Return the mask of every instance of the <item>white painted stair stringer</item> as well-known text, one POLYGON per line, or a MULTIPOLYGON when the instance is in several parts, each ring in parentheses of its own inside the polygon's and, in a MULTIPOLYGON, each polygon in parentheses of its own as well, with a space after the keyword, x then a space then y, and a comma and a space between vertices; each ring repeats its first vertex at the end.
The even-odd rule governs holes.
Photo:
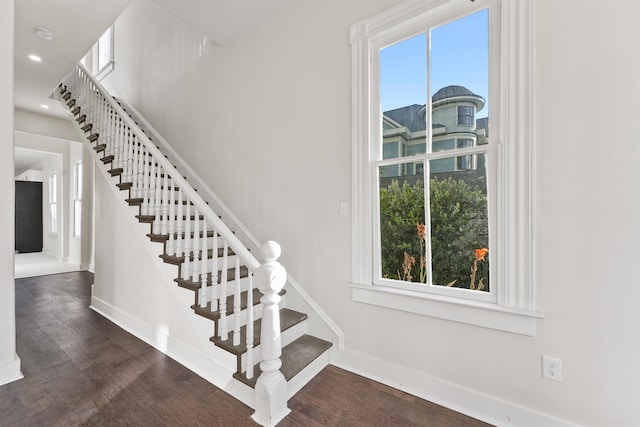
MULTIPOLYGON (((133 106, 118 94, 118 90, 110 89, 120 104, 146 132, 160 149, 194 188, 198 188, 200 194, 210 205, 228 227, 236 231, 236 235, 242 243, 254 253, 259 253, 260 243, 212 190, 181 157, 171 146, 133 106)), ((298 311, 304 312, 308 314, 307 325, 309 333, 331 342, 340 349, 344 349, 344 334, 338 326, 328 315, 311 297, 296 280, 287 273, 287 279, 288 307, 298 311)))

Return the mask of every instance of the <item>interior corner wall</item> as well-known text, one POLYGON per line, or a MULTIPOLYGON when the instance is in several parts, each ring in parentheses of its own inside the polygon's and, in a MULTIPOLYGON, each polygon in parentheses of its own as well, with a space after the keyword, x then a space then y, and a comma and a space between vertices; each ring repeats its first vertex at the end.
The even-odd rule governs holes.
MULTIPOLYGON (((636 274, 640 237, 639 147, 628 122, 640 116, 640 104, 634 98, 640 91, 640 4, 635 0, 618 0, 613 4, 596 0, 533 0, 534 50, 533 84, 535 159, 535 276, 538 306, 546 312, 534 338, 354 303, 348 286, 351 276, 351 218, 340 215, 339 202, 351 200, 351 94, 349 26, 400 2, 392 0, 332 0, 298 3, 270 16, 248 33, 222 47, 148 0, 134 1, 115 23, 115 69, 103 82, 133 104, 262 242, 271 238, 282 244, 282 264, 344 331, 347 351, 382 362, 486 398, 573 424, 621 426, 639 425, 640 377, 640 290, 636 274), (541 378, 541 354, 562 358, 565 377, 562 384, 541 378)), ((507 424, 511 414, 500 405, 486 408, 495 424, 507 424)), ((418 384, 417 393, 438 395, 418 384)), ((456 409, 465 411, 465 401, 456 409)))
POLYGON ((0 174, 5 177, 5 185, 0 186, 0 194, 4 202, 4 208, 0 210, 0 228, 3 237, 0 241, 0 385, 21 378, 20 361, 16 353, 15 308, 14 243, 14 214, 15 186, 13 185, 14 175, 14 150, 13 135, 14 121, 13 102, 14 0, 0 2, 0 174))

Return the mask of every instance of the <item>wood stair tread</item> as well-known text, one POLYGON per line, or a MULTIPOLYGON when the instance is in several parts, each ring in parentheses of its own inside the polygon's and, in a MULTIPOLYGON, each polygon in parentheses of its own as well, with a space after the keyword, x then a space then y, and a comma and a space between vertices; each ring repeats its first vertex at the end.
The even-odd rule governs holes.
MULTIPOLYGON (((282 354, 281 356, 282 366, 280 370, 283 374, 286 381, 290 380, 297 374, 331 347, 332 343, 310 335, 305 334, 286 346, 282 348, 282 354)), ((234 373, 233 377, 254 389, 257 379, 261 373, 259 364, 254 365, 254 375, 252 379, 247 379, 244 373, 234 373)))
MULTIPOLYGON (((231 333, 226 341, 216 336, 211 337, 210 340, 212 342, 217 346, 237 356, 240 356, 245 353, 247 348, 246 343, 246 325, 241 327, 240 332, 240 343, 237 347, 233 345, 233 339, 231 333)), ((281 333, 307 319, 308 316, 304 313, 299 312, 286 308, 280 308, 280 331, 281 333)), ((261 319, 254 320, 254 335, 253 346, 255 347, 260 344, 261 325, 261 319)))

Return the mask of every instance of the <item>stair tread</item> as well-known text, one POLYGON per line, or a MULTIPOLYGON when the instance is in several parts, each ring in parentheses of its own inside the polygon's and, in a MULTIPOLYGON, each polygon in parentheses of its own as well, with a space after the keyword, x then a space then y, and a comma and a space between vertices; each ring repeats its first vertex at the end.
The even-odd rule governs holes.
MULTIPOLYGON (((283 374, 286 381, 290 380, 297 374, 331 347, 332 343, 310 335, 305 334, 286 346, 282 348, 282 354, 281 356, 282 366, 280 370, 283 374)), ((259 364, 254 365, 254 375, 252 379, 247 379, 244 373, 234 373, 233 377, 254 389, 257 380, 261 373, 259 364)))
MULTIPOLYGON (((178 284, 178 286, 196 291, 201 287, 201 282, 196 282, 189 279, 177 278, 173 280, 178 284)), ((166 255, 159 255, 166 263, 177 265, 182 264, 183 260, 183 256, 177 257, 173 257, 166 255)), ((235 267, 229 267, 227 270, 227 282, 235 281, 235 267)), ((242 264, 240 267, 240 279, 244 278, 248 276, 248 268, 242 264)), ((211 273, 207 273, 207 286, 212 286, 211 277, 211 273)), ((220 284, 221 274, 221 269, 218 272, 218 279, 216 283, 220 284)))
MULTIPOLYGON (((233 345, 232 333, 227 340, 222 340, 221 338, 214 336, 209 339, 219 347, 237 356, 239 356, 246 352, 246 325, 241 327, 240 332, 240 344, 237 346, 233 345)), ((308 316, 304 313, 299 312, 286 308, 280 308, 280 331, 281 333, 307 319, 308 316)), ((260 344, 261 323, 261 319, 254 320, 254 338, 253 343, 254 347, 260 344)))

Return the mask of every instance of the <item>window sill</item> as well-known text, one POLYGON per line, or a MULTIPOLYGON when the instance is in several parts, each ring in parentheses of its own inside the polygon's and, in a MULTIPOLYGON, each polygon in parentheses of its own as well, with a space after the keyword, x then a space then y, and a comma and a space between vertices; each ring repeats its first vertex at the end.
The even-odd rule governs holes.
POLYGON ((501 307, 491 303, 480 302, 418 292, 381 286, 364 285, 351 283, 352 297, 354 301, 437 318, 508 332, 530 336, 536 336, 536 320, 544 318, 544 313, 540 311, 530 311, 501 307))
POLYGON ((101 68, 95 75, 96 80, 100 81, 105 78, 108 74, 112 72, 115 64, 113 60, 111 61, 110 61, 101 68))

